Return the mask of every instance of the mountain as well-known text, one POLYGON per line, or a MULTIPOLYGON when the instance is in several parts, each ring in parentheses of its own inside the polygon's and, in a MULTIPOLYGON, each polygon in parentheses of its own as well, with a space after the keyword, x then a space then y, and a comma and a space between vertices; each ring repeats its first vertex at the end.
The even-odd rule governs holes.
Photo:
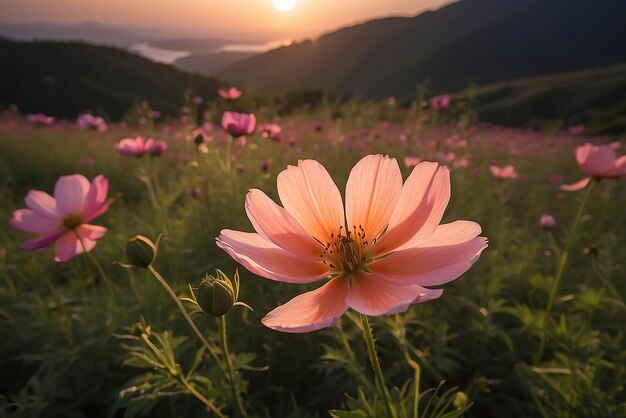
POLYGON ((211 76, 217 71, 235 62, 257 55, 259 54, 255 52, 217 52, 219 53, 199 54, 177 59, 173 64, 178 68, 185 71, 194 72, 207 76, 211 76))
POLYGON ((177 38, 179 39, 161 40, 149 42, 151 46, 163 49, 169 50, 186 51, 192 54, 205 54, 212 53, 226 45, 236 43, 250 43, 252 42, 218 38, 201 39, 191 38, 177 38))
POLYGON ((462 0, 432 12, 427 12, 411 18, 390 18, 375 20, 327 34, 314 41, 307 41, 274 50, 230 65, 217 72, 216 76, 237 85, 265 92, 280 92, 295 88, 317 88, 345 94, 359 93, 368 97, 379 98, 390 96, 409 98, 413 96, 416 84, 427 81, 433 94, 462 89, 471 83, 484 84, 510 79, 577 70, 626 62, 626 0, 462 0))
POLYGON ((554 75, 507 81, 479 87, 475 92, 475 101, 479 120, 510 126, 529 126, 539 128, 545 127, 559 123, 567 125, 586 124, 585 133, 590 134, 612 134, 626 132, 626 64, 554 75))
POLYGON ((88 109, 108 116, 117 121, 137 102, 145 100, 155 109, 166 115, 177 116, 184 101, 185 92, 190 89, 193 94, 208 98, 215 97, 218 84, 216 80, 181 71, 169 65, 159 64, 120 49, 77 43, 45 42, 19 42, 0 39, 0 104, 15 103, 23 113, 41 112, 63 118, 75 118, 77 114, 88 109))

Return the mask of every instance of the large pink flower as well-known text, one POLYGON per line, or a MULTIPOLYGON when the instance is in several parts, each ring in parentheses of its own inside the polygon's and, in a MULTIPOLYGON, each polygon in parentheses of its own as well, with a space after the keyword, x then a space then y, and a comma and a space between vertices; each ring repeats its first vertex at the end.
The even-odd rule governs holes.
POLYGON ((121 154, 127 156, 138 157, 138 158, 151 151, 155 142, 152 138, 145 139, 143 136, 138 136, 134 138, 127 138, 123 139, 118 143, 115 146, 116 151, 121 154))
POLYGON ((255 130, 256 118, 254 114, 250 114, 227 111, 223 114, 221 124, 222 122, 222 128, 233 137, 239 137, 251 134, 255 130))
POLYGON ((108 230, 102 226, 90 225, 89 222, 106 212, 111 202, 107 200, 108 186, 108 180, 101 175, 95 177, 91 183, 83 176, 79 174, 60 177, 55 186, 53 197, 42 191, 32 190, 25 196, 25 201, 28 208, 14 211, 11 221, 13 227, 20 230, 40 234, 37 238, 29 240, 23 243, 22 247, 27 250, 36 250, 55 243, 55 261, 62 262, 71 260, 74 256, 83 252, 82 245, 88 251, 94 248, 97 239, 101 238, 108 230))
POLYGON ((605 178, 616 178, 626 176, 626 155, 622 156, 618 158, 614 150, 609 146, 593 146, 590 142, 576 148, 576 159, 581 168, 588 176, 573 184, 566 185, 562 185, 561 189, 567 191, 575 191, 584 188, 592 178, 598 179, 605 178))
POLYGON ((487 245, 486 237, 478 237, 482 229, 474 222, 460 221, 439 225, 450 197, 450 180, 448 168, 429 161, 418 164, 403 185, 400 169, 395 159, 380 155, 371 155, 364 158, 352 169, 346 186, 345 211, 340 192, 325 168, 315 160, 304 160, 280 173, 278 177, 278 193, 284 208, 276 204, 260 190, 252 189, 246 196, 246 211, 256 233, 223 230, 217 240, 218 246, 253 273, 272 280, 301 284, 322 280, 327 282, 318 289, 300 295, 269 313, 262 321, 267 327, 284 332, 308 332, 329 326, 349 308, 367 315, 388 315, 405 311, 412 304, 438 298, 444 290, 424 287, 438 286, 454 280, 470 268, 487 245))

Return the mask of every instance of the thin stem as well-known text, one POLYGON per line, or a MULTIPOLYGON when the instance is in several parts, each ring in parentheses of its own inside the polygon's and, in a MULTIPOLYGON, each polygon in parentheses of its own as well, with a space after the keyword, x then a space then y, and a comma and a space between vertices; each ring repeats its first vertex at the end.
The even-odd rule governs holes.
POLYGON ((207 406, 207 408, 211 410, 214 414, 220 418, 226 418, 226 416, 220 412, 218 408, 209 400, 207 399, 200 393, 184 378, 180 377, 178 380, 190 393, 207 406))
POLYGON ((237 388, 235 377, 235 371, 233 366, 231 357, 229 352, 227 336, 227 328, 226 317, 227 316, 223 315, 219 317, 220 328, 221 330, 221 337, 222 347, 226 361, 229 380, 231 384, 231 388, 240 414, 243 417, 247 417, 247 415, 237 388))
POLYGON ((148 269, 150 272, 159 282, 165 289, 169 295, 176 304, 183 316, 198 338, 207 349, 215 361, 219 363, 219 358, 215 352, 214 348, 211 345, 205 338, 199 330, 187 312, 181 301, 172 289, 158 272, 152 265, 148 265, 148 269))
POLYGON ((93 255, 90 251, 88 251, 85 244, 83 239, 79 233, 74 229, 74 233, 80 244, 83 251, 87 256, 104 282, 111 294, 114 296, 114 288, 111 280, 99 262, 93 255))
POLYGON ((229 190, 232 196, 234 194, 233 168, 232 165, 233 160, 232 156, 234 143, 234 139, 230 134, 228 137, 227 157, 226 166, 228 175, 229 183, 229 190))
POLYGON ((541 328, 542 331, 540 339, 540 344, 536 359, 536 363, 540 362, 545 348, 546 330, 545 330, 547 321, 550 316, 567 262, 570 248, 577 228, 596 181, 592 181, 587 189, 580 206, 577 212, 563 249, 562 249, 556 273, 549 296, 548 303, 544 312, 541 328))
POLYGON ((384 402, 388 417, 396 417, 395 410, 392 403, 390 395, 385 384, 384 378, 380 364, 378 360, 371 328, 367 315, 360 314, 365 342, 367 347, 370 360, 373 370, 377 387, 384 402))

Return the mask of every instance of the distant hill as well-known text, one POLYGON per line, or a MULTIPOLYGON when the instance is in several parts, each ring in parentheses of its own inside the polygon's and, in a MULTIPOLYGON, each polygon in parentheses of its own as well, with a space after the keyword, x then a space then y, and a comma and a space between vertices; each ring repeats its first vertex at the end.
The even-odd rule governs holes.
POLYGON ((508 81, 480 87, 476 90, 476 104, 479 120, 510 126, 526 126, 541 127, 541 123, 558 122, 567 125, 583 124, 587 126, 586 133, 593 134, 616 133, 626 132, 626 64, 562 74, 508 81))
POLYGON ((281 48, 232 64, 217 72, 217 77, 238 85, 274 93, 296 88, 318 88, 344 94, 359 93, 368 97, 379 98, 390 96, 405 98, 413 96, 416 84, 428 80, 432 93, 460 90, 471 83, 484 84, 510 79, 577 70, 626 61, 626 0, 461 0, 436 11, 424 13, 412 18, 390 18, 375 20, 327 34, 314 41, 307 41, 281 48))
POLYGON ((216 80, 181 71, 169 65, 159 64, 125 51, 109 47, 101 47, 78 43, 44 42, 18 42, 0 39, 0 102, 4 104, 15 103, 23 113, 40 112, 63 118, 75 118, 77 114, 88 109, 105 114, 115 120, 121 118, 134 102, 145 100, 155 109, 166 115, 179 115, 185 92, 188 88, 195 94, 208 98, 215 97, 218 86, 216 80))
POLYGON ((202 54, 198 54, 178 59, 173 63, 176 67, 185 71, 194 72, 207 76, 212 76, 214 73, 231 64, 238 61, 249 58, 259 54, 256 52, 218 52, 220 53, 202 54))
POLYGON ((253 43, 255 42, 216 38, 205 39, 187 38, 179 38, 178 39, 151 41, 150 44, 151 46, 163 49, 170 50, 186 51, 192 54, 204 54, 211 53, 225 45, 236 43, 253 43))

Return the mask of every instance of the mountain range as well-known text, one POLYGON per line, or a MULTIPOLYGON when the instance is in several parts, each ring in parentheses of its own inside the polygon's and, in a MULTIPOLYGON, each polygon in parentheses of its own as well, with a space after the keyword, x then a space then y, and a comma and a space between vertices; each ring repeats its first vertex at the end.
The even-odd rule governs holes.
POLYGON ((412 98, 416 85, 425 81, 433 94, 457 91, 473 83, 481 85, 511 79, 578 70, 626 62, 626 0, 462 0, 435 11, 427 12, 411 18, 394 17, 371 21, 326 34, 315 40, 297 43, 232 63, 214 73, 217 78, 262 92, 276 93, 295 88, 316 88, 346 94, 357 94, 373 98, 395 97, 412 98))

